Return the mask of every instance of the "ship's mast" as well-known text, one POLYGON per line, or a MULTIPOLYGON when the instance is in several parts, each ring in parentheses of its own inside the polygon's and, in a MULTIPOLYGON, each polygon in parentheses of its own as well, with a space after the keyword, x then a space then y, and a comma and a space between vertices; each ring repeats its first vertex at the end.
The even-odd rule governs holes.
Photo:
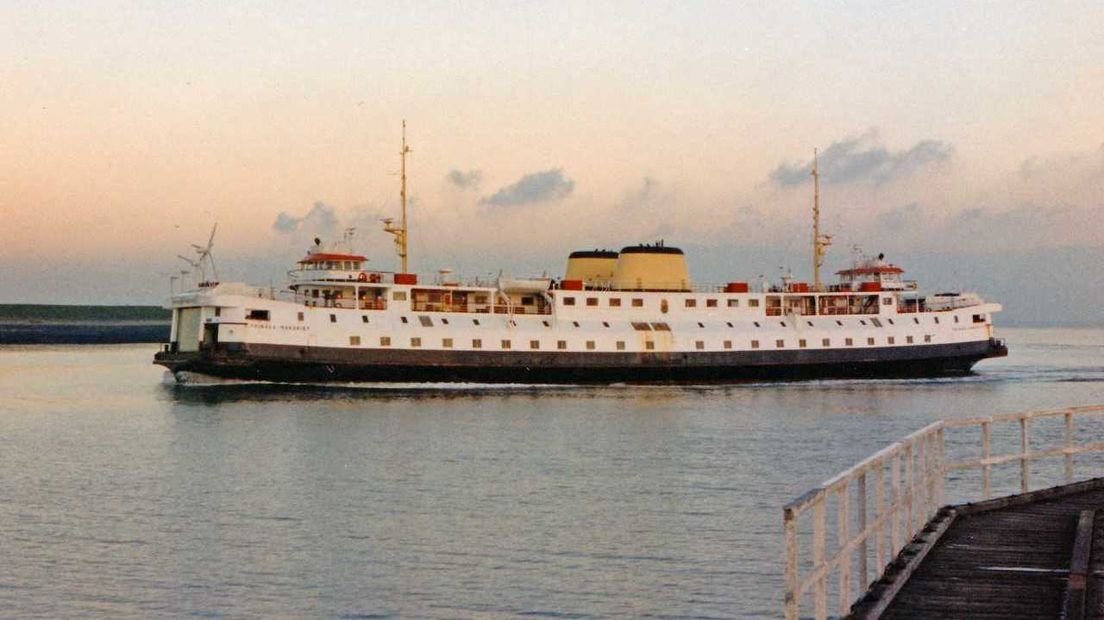
POLYGON ((408 273, 408 232, 407 209, 407 196, 406 155, 412 151, 405 140, 405 120, 402 120, 402 139, 400 155, 401 159, 401 188, 400 192, 402 208, 401 226, 397 227, 393 226, 390 218, 384 220, 384 230, 395 236, 395 241, 401 262, 401 273, 408 273))
POLYGON ((811 174, 814 180, 813 227, 813 282, 814 290, 821 290, 820 272, 827 246, 831 245, 831 236, 820 234, 819 212, 819 181, 818 158, 817 150, 814 148, 814 162, 811 174))

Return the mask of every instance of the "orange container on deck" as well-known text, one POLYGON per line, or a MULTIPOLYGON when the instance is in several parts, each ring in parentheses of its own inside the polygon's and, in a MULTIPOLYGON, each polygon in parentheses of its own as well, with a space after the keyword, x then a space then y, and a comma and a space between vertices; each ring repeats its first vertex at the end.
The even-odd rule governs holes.
POLYGON ((725 285, 724 292, 729 293, 747 293, 749 290, 749 286, 747 282, 729 282, 725 285))
POLYGON ((809 284, 804 282, 795 282, 790 285, 790 292, 801 293, 805 293, 809 292, 809 284))
POLYGON ((417 274, 398 273, 394 273, 394 284, 412 285, 417 284, 417 274))
POLYGON ((566 279, 561 281, 561 289, 565 290, 569 290, 576 291, 583 290, 583 280, 579 280, 575 279, 569 280, 566 279))
POLYGON ((881 284, 878 282, 861 282, 859 290, 863 292, 877 292, 881 291, 881 284))

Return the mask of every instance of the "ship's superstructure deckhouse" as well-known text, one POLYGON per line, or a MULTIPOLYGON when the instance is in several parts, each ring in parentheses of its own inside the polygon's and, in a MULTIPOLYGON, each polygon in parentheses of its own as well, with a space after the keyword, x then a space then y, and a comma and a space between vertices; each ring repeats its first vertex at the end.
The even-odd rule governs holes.
MULTIPOLYGON (((373 269, 353 248, 351 230, 340 242, 324 244, 319 238, 291 272, 284 292, 233 283, 208 283, 174 296, 171 340, 155 358, 181 379, 197 375, 282 381, 358 381, 593 382, 726 381, 771 378, 942 374, 967 372, 980 359, 1007 354, 1003 343, 993 337, 992 314, 1001 307, 971 294, 920 295, 915 282, 902 279, 903 270, 880 257, 856 260, 832 285, 819 283, 820 256, 830 239, 814 228, 816 247, 813 284, 786 278, 774 285, 737 280, 703 287, 692 282, 683 251, 660 242, 608 250, 583 250, 570 253, 563 278, 498 278, 493 282, 463 281, 444 269, 427 281, 414 274, 373 269)), ((405 214, 400 226, 387 223, 405 267, 407 255, 405 214)))

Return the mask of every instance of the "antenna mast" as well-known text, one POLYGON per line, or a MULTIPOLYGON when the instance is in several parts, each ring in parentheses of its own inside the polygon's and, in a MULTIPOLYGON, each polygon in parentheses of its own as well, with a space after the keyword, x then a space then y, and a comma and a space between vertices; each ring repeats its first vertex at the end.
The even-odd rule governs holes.
POLYGON ((400 192, 402 208, 402 214, 401 225, 397 227, 393 226, 390 218, 384 219, 384 230, 394 236, 401 263, 401 273, 408 273, 408 240, 406 170, 406 155, 412 151, 405 140, 405 120, 402 120, 402 142, 400 154, 401 160, 401 188, 400 192))
POLYGON ((819 217, 820 213, 819 206, 819 184, 818 153, 814 148, 814 163, 811 174, 814 180, 813 230, 813 281, 814 290, 821 290, 820 272, 827 246, 831 245, 831 235, 821 235, 819 217))

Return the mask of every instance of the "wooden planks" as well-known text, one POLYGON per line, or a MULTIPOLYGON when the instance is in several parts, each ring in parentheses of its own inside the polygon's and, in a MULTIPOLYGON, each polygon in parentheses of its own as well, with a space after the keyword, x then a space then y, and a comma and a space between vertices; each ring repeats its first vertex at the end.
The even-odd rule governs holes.
MULTIPOLYGON (((1098 509, 1104 507, 1104 480, 1098 479, 1074 485, 956 508, 953 520, 923 554, 910 543, 885 574, 852 609, 852 618, 1058 618, 1077 609, 1086 610, 1083 617, 1104 618, 1104 552, 1104 536, 1093 527, 1098 509), (1083 585, 1069 597, 1071 574, 1084 576, 1071 582, 1083 585)), ((929 526, 933 531, 939 527, 938 517, 929 526)))

